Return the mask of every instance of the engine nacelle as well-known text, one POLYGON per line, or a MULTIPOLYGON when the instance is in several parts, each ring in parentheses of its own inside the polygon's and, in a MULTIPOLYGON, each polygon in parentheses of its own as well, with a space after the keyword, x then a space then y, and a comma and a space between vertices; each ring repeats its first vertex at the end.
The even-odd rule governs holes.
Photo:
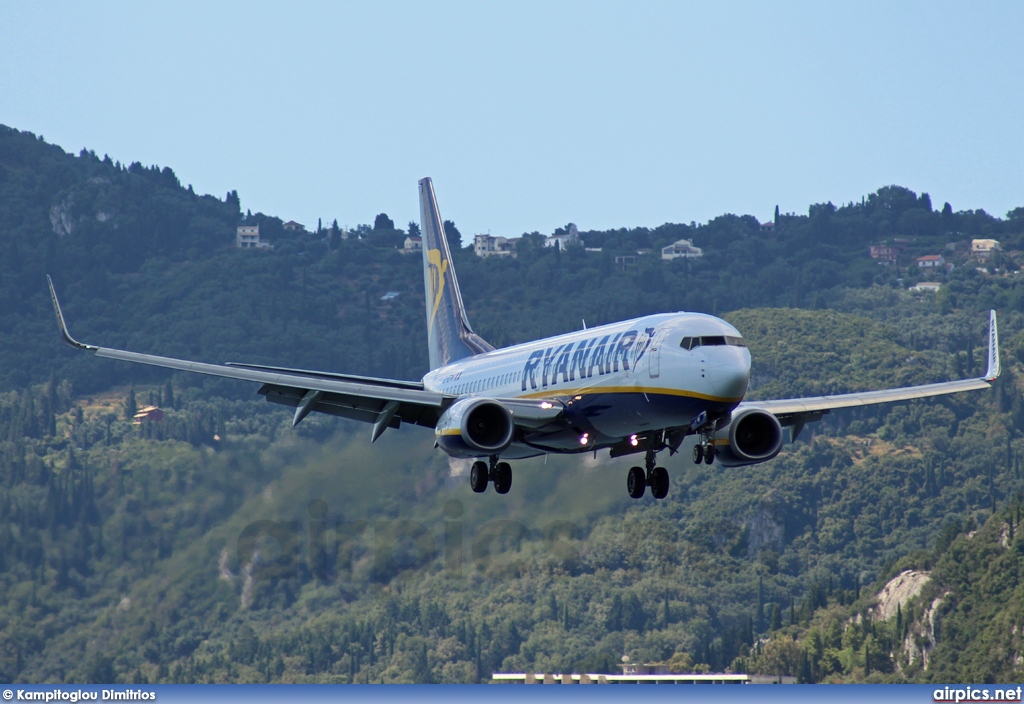
POLYGON ((436 444, 450 455, 457 457, 478 457, 486 455, 498 455, 510 445, 513 439, 515 428, 511 412, 502 404, 494 399, 478 398, 456 400, 440 417, 435 429, 436 444))
POLYGON ((771 413, 755 408, 750 408, 735 413, 729 423, 715 432, 714 437, 717 458, 726 466, 742 466, 766 461, 775 457, 783 446, 783 431, 778 419, 771 413))

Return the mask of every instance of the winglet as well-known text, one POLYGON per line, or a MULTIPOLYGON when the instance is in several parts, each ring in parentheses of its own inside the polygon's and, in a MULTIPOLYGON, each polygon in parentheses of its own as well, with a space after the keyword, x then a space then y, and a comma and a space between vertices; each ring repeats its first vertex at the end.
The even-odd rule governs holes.
POLYGON ((993 382, 1000 374, 1000 365, 997 323, 996 314, 995 310, 990 310, 990 321, 988 337, 988 368, 983 380, 993 382))
POLYGON ((70 334, 64 319, 51 277, 47 274, 47 280, 58 323, 59 328, 65 342, 70 345, 79 349, 93 351, 99 349, 98 347, 81 343, 75 340, 70 334))

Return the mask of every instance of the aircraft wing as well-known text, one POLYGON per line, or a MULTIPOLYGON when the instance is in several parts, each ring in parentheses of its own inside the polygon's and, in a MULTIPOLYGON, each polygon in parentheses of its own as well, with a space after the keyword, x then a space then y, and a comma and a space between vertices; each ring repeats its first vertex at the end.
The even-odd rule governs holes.
POLYGON ((268 401, 295 407, 294 426, 312 411, 316 411, 374 423, 373 441, 388 427, 398 427, 403 421, 434 428, 438 418, 455 398, 426 390, 417 382, 340 375, 320 372, 242 364, 211 364, 101 347, 80 343, 69 334, 51 279, 47 277, 59 327, 64 340, 75 348, 93 352, 95 356, 191 372, 261 383, 260 394, 266 396, 268 401))
POLYGON ((1000 367, 996 313, 991 309, 989 320, 988 349, 988 367, 984 376, 978 378, 945 382, 909 387, 825 396, 759 401, 743 401, 737 410, 745 408, 755 408, 767 411, 775 415, 783 426, 793 426, 792 435, 793 441, 806 423, 816 421, 831 410, 872 405, 891 402, 911 400, 961 392, 989 388, 1000 374, 1000 367))

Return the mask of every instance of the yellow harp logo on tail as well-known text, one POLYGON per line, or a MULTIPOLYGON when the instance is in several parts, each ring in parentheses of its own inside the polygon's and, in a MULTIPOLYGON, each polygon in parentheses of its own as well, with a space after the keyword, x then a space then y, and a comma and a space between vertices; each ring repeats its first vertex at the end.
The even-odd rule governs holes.
POLYGON ((427 256, 429 267, 431 289, 433 293, 433 305, 430 320, 430 326, 432 327, 438 311, 442 296, 445 283, 445 273, 448 267, 448 261, 443 259, 439 249, 431 249, 427 251, 427 256))

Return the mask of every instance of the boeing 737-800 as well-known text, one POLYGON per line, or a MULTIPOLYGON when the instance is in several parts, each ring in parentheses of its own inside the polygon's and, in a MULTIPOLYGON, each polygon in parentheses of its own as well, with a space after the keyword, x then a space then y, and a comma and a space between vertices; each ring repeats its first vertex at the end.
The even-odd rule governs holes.
POLYGON ((611 457, 644 452, 645 467, 634 466, 627 473, 627 491, 633 498, 641 498, 649 486, 654 497, 662 500, 669 492, 669 472, 655 461, 659 451, 677 452, 686 437, 696 436, 693 461, 738 466, 772 460, 783 446, 785 426, 793 441, 805 425, 836 409, 892 402, 988 388, 1000 371, 995 311, 989 315, 988 368, 984 377, 928 385, 831 396, 745 402, 751 359, 740 332, 724 320, 705 314, 681 312, 652 315, 496 350, 472 330, 464 307, 431 180, 425 177, 419 183, 429 360, 430 370, 419 383, 242 363, 208 364, 81 344, 68 331, 51 281, 50 290, 64 341, 101 357, 262 383, 258 392, 272 402, 295 408, 293 425, 315 411, 372 423, 371 443, 387 429, 410 423, 435 429, 435 446, 453 457, 474 459, 470 474, 471 490, 483 493, 492 482, 497 493, 508 493, 513 480, 509 461, 549 453, 578 453, 609 449, 611 457))

